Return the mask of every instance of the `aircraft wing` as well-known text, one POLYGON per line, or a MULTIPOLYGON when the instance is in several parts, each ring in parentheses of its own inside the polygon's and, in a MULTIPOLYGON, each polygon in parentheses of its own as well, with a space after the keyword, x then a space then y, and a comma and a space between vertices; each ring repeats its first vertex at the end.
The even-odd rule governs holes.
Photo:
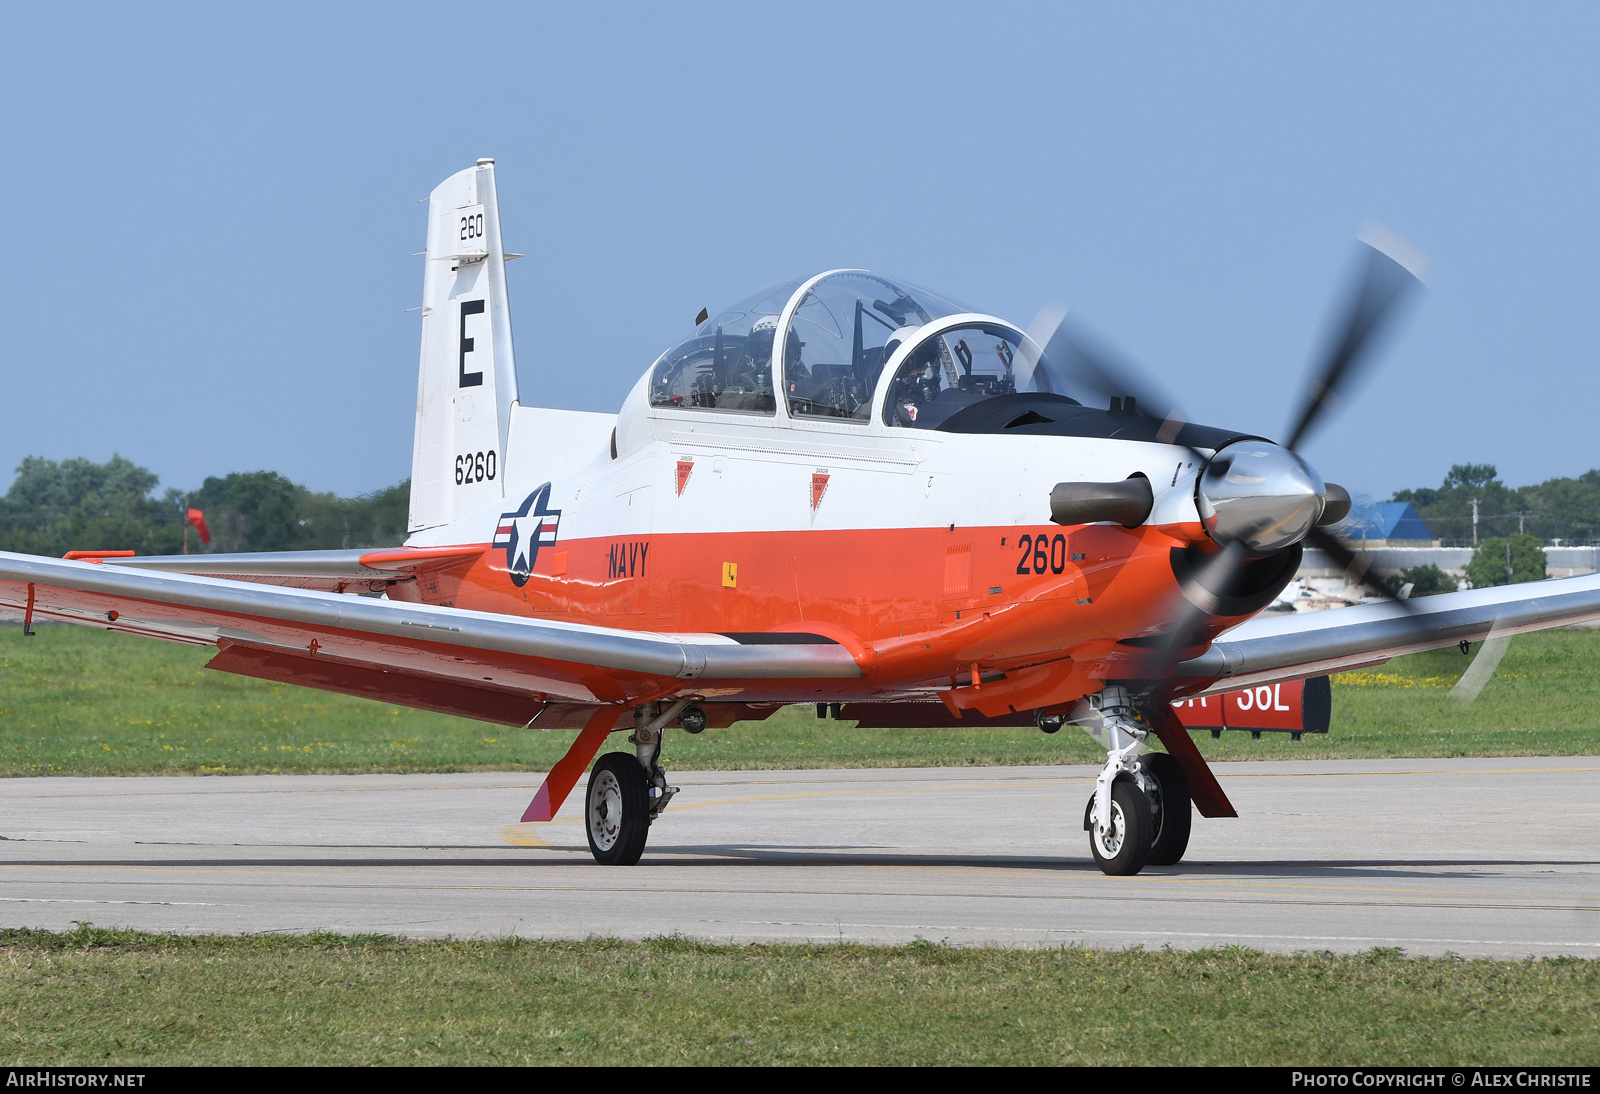
POLYGON ((34 620, 48 619, 220 648, 208 667, 513 725, 525 725, 548 707, 561 708, 556 725, 582 724, 583 712, 597 706, 642 702, 681 692, 731 690, 747 695, 763 681, 859 678, 860 668, 848 649, 823 636, 785 633, 770 636, 672 635, 518 617, 319 591, 0 552, 0 607, 21 611, 34 620))
POLYGON ((1310 613, 1259 616, 1220 636, 1203 655, 1182 663, 1176 671, 1179 677, 1210 679, 1212 683, 1194 694, 1213 694, 1243 687, 1315 676, 1376 664, 1403 654, 1600 618, 1600 574, 1440 594, 1401 603, 1376 603, 1310 613))

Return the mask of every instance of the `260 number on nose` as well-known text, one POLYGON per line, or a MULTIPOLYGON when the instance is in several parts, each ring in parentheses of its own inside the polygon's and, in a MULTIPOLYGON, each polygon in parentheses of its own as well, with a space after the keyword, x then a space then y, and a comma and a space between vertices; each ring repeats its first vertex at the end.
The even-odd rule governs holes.
POLYGON ((1067 537, 1063 534, 1057 534, 1052 537, 1042 534, 1036 537, 1024 534, 1017 542, 1021 552, 1016 571, 1018 575, 1052 573, 1063 574, 1068 558, 1067 537))

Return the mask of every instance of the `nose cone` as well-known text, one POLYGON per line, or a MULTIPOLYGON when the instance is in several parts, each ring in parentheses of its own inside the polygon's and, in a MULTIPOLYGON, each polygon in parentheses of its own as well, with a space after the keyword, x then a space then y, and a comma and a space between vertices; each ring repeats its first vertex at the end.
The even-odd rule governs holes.
POLYGON ((1219 451, 1208 464, 1199 483, 1197 500, 1204 529, 1219 543, 1238 542, 1253 554, 1266 554, 1299 542, 1316 523, 1322 513, 1327 489, 1320 475, 1290 450, 1266 441, 1240 441, 1219 451))

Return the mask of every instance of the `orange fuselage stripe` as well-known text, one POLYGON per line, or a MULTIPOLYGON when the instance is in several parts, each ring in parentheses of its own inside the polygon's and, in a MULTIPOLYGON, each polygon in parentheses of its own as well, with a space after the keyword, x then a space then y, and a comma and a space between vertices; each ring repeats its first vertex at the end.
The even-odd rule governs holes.
POLYGON ((812 631, 840 641, 857 656, 874 684, 936 684, 972 670, 999 671, 1069 656, 1075 648, 1154 632, 1167 620, 1178 592, 1168 553, 1188 541, 1157 528, 1098 525, 1062 528, 1047 524, 1033 527, 822 530, 618 535, 558 542, 541 547, 525 586, 515 586, 507 570, 507 551, 496 547, 470 565, 439 567, 391 590, 390 596, 469 609, 660 632, 727 632, 812 631))

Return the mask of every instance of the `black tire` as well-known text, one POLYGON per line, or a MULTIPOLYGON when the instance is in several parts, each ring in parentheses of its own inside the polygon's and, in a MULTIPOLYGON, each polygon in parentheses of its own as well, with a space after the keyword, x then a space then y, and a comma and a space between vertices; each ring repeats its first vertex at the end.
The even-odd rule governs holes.
POLYGON ((591 851, 596 861, 603 865, 634 865, 639 861, 646 843, 649 827, 648 781, 635 755, 623 752, 613 752, 600 757, 591 771, 585 798, 586 830, 591 851))
POLYGON ((1186 778, 1180 765, 1171 755, 1164 753, 1148 753, 1140 758, 1146 775, 1157 784, 1153 815, 1153 832, 1148 864, 1165 866, 1177 864, 1185 853, 1192 829, 1192 807, 1186 778))
POLYGON ((1097 864, 1104 873, 1114 876, 1129 876, 1137 874, 1148 861, 1153 825, 1153 816, 1150 800, 1131 779, 1124 777, 1116 780, 1112 787, 1112 834, 1103 844, 1099 834, 1093 830, 1092 816, 1090 836, 1091 851, 1097 864))

